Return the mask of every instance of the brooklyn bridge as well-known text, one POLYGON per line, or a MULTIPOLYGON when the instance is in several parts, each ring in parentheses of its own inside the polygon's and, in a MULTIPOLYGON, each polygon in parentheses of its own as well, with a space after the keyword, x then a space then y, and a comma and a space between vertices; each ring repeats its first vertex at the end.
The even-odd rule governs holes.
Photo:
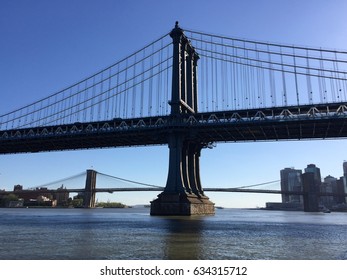
MULTIPOLYGON (((219 36, 191 30, 182 30, 177 22, 172 30, 133 54, 94 74, 64 89, 16 110, 0 115, 0 154, 29 153, 49 151, 157 145, 169 145, 169 165, 167 181, 157 198, 151 202, 151 215, 186 215, 214 213, 214 205, 205 194, 200 178, 200 155, 202 149, 211 147, 218 142, 242 142, 345 138, 347 134, 347 52, 338 50, 296 46, 219 36)), ((87 175, 87 182, 84 190, 86 205, 92 207, 96 192, 94 174, 91 170, 87 175)), ((308 200, 314 195, 308 177, 304 197, 308 200)), ((306 204, 308 212, 310 207, 309 200, 306 204)))

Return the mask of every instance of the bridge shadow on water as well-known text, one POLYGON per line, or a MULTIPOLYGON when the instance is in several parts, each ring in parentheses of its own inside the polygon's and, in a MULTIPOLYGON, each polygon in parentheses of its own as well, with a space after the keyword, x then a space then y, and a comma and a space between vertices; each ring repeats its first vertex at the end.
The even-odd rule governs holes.
POLYGON ((165 237, 163 241, 163 249, 164 259, 175 260, 183 260, 181 259, 190 260, 203 259, 205 255, 204 251, 203 238, 203 233, 205 229, 206 224, 204 217, 164 217, 162 225, 164 226, 166 233, 165 237))

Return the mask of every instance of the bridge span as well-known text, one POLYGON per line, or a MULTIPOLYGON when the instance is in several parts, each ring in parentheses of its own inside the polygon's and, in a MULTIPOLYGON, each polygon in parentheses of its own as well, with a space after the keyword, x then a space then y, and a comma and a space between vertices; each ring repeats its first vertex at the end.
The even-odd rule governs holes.
MULTIPOLYGON (((84 187, 76 188, 65 188, 51 189, 45 188, 23 189, 11 191, 0 191, 0 195, 14 194, 20 197, 22 195, 26 196, 26 195, 34 193, 37 195, 57 194, 62 193, 76 193, 83 196, 84 208, 91 208, 95 207, 97 193, 137 192, 161 192, 165 191, 165 187, 157 186, 116 177, 98 172, 94 170, 87 170, 86 175, 86 182, 84 187), (123 186, 113 187, 97 187, 97 176, 98 174, 114 178, 123 182, 129 182, 135 185, 134 187, 127 187, 123 186)), ((253 189, 250 187, 256 187, 267 184, 273 183, 279 181, 273 181, 265 183, 247 186, 228 188, 222 188, 218 187, 214 188, 205 188, 204 192, 244 193, 267 194, 279 194, 298 195, 303 196, 304 206, 304 211, 310 212, 319 211, 318 202, 319 197, 324 196, 340 196, 347 197, 347 194, 339 194, 339 195, 327 192, 319 192, 311 183, 315 180, 304 180, 303 191, 288 191, 265 189, 253 189)), ((57 181, 53 183, 59 183, 57 181)))

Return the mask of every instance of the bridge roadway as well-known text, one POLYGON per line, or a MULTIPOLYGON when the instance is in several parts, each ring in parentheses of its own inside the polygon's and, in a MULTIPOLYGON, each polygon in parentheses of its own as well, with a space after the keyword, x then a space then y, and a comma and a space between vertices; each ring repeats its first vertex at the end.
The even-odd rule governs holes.
POLYGON ((182 133, 187 140, 200 143, 223 142, 268 141, 286 140, 347 138, 347 102, 345 103, 335 103, 312 105, 280 107, 257 109, 225 111, 218 112, 200 113, 181 115, 177 118, 170 116, 163 116, 127 119, 115 119, 107 121, 91 122, 14 129, 0 130, 0 154, 5 154, 65 150, 87 149, 94 148, 157 145, 168 144, 169 134, 174 133, 182 133))
MULTIPOLYGON (((300 191, 285 191, 277 190, 255 189, 251 189, 229 188, 204 188, 204 192, 225 192, 248 193, 253 193, 276 194, 281 194, 300 195, 304 195, 304 192, 300 191)), ((139 188, 133 187, 125 187, 115 188, 109 187, 111 188, 96 188, 95 191, 97 193, 105 192, 109 193, 118 192, 145 192, 149 191, 160 192, 164 190, 164 187, 146 187, 148 188, 143 187, 139 188)), ((35 192, 38 193, 62 193, 66 192, 73 193, 81 193, 85 192, 85 188, 78 188, 74 189, 61 189, 53 190, 47 189, 29 190, 7 191, 0 191, 0 195, 17 194, 22 194, 35 192)), ((347 197, 347 194, 339 194, 339 195, 326 192, 317 192, 316 195, 319 196, 342 196, 347 197)))

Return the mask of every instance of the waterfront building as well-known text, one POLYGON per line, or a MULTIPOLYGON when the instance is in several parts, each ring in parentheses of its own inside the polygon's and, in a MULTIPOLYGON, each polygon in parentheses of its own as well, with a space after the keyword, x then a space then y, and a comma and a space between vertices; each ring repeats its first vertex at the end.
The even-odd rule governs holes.
POLYGON ((21 185, 15 185, 14 188, 14 192, 18 191, 22 191, 23 190, 23 186, 21 185))
POLYGON ((321 183, 320 188, 320 192, 323 193, 327 193, 332 195, 330 196, 321 196, 319 199, 319 204, 328 208, 330 208, 336 203, 334 200, 334 194, 338 193, 337 192, 337 178, 336 178, 332 176, 328 175, 329 176, 325 177, 323 182, 321 183))
POLYGON ((55 194, 54 198, 56 199, 58 207, 59 206, 66 206, 68 205, 69 197, 69 193, 63 185, 61 187, 57 189, 59 191, 55 194))
MULTIPOLYGON (((340 178, 343 180, 344 193, 347 194, 347 161, 344 161, 343 164, 343 169, 344 173, 343 177, 340 178)), ((347 205, 347 198, 346 196, 344 203, 346 203, 347 205)))
POLYGON ((308 164, 306 168, 305 169, 305 173, 312 173, 314 174, 314 178, 316 186, 318 187, 320 186, 322 181, 321 179, 321 175, 320 168, 319 168, 314 164, 308 164))
POLYGON ((13 191, 15 192, 13 192, 19 199, 23 199, 24 202, 24 206, 37 206, 38 200, 39 197, 43 197, 48 198, 38 202, 45 204, 43 205, 45 206, 55 206, 54 199, 52 193, 47 189, 49 188, 42 188, 44 187, 37 188, 23 192, 23 186, 21 185, 15 185, 13 191), (52 201, 52 203, 47 201, 52 201))
POLYGON ((9 201, 7 207, 12 208, 19 208, 23 207, 24 203, 24 200, 22 199, 18 199, 20 200, 13 201, 9 201))
MULTIPOLYGON (((280 171, 281 183, 281 190, 286 192, 295 191, 302 191, 302 183, 301 178, 302 172, 303 171, 292 168, 285 168, 280 171)), ((297 203, 302 204, 302 198, 300 195, 282 194, 282 203, 297 203)))
POLYGON ((338 195, 336 199, 336 204, 338 205, 345 204, 345 206, 347 202, 346 199, 347 199, 345 195, 347 193, 345 185, 345 178, 347 178, 343 176, 338 180, 337 181, 337 193, 338 195))

